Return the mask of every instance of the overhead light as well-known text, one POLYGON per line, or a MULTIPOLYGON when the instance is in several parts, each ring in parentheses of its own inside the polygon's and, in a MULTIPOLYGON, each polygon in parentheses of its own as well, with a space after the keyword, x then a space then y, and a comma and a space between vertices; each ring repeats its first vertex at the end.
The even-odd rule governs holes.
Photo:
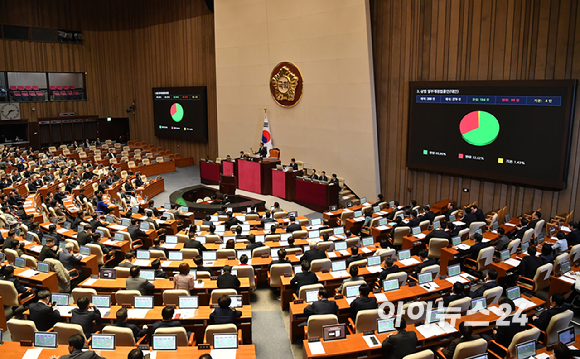
POLYGON ((107 117, 107 122, 111 122, 112 120, 112 118, 111 117, 107 117))

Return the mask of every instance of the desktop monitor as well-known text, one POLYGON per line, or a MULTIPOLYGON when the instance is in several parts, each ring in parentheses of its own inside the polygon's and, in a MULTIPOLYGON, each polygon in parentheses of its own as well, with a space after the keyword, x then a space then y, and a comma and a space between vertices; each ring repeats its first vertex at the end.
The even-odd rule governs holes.
POLYGON ((474 312, 478 312, 476 311, 487 309, 487 301, 486 297, 482 297, 478 298, 475 298, 471 300, 471 310, 474 312))
POLYGON ((352 285, 346 287, 346 297, 348 298, 357 297, 360 293, 360 285, 352 285))
POLYGON ((91 349, 96 350, 115 350, 115 334, 92 334, 91 347, 91 349))
POLYGON ((280 236, 280 240, 283 241, 288 241, 289 238, 292 237, 292 233, 281 233, 280 236))
POLYGON ((345 241, 338 241, 334 243, 334 247, 336 251, 346 250, 347 248, 347 242, 345 241))
POLYGON ((166 235, 165 238, 165 243, 168 244, 176 244, 178 243, 178 239, 176 235, 166 235))
POLYGON ((407 250, 400 250, 398 253, 398 258, 400 260, 398 261, 407 259, 411 257, 411 253, 410 249, 405 249, 407 250))
POLYGON ((367 257, 367 267, 376 266, 381 264, 381 257, 379 256, 369 256, 371 257, 367 257))
POLYGON ((153 281, 155 280, 155 271, 152 269, 141 269, 140 272, 140 278, 144 278, 148 280, 153 281))
POLYGON ((112 215, 108 215, 105 217, 105 221, 108 223, 113 223, 114 221, 114 217, 112 215))
POLYGON ((121 225, 127 227, 131 225, 131 220, 126 218, 123 218, 121 222, 121 225))
POLYGON ((318 299, 319 290, 317 289, 315 290, 310 290, 305 292, 306 300, 304 300, 308 303, 311 303, 317 301, 318 299))
POLYGON ((383 226, 388 224, 388 219, 386 218, 381 218, 380 220, 379 218, 378 224, 379 226, 383 226))
POLYGON ((91 255, 91 251, 89 247, 83 246, 81 246, 80 249, 80 254, 84 256, 88 256, 91 255))
POLYGON ((346 324, 342 323, 344 324, 327 325, 323 326, 323 340, 326 341, 346 339, 346 324))
POLYGON ((417 227, 413 227, 412 230, 412 234, 415 235, 419 235, 421 233, 421 229, 418 225, 417 227))
POLYGON ((206 244, 206 237, 204 236, 199 236, 195 238, 201 243, 204 244, 206 244))
POLYGON ((543 234, 539 234, 536 238, 536 244, 538 245, 542 245, 545 240, 545 235, 543 234))
POLYGON ((393 318, 385 319, 377 319, 377 334, 383 334, 389 332, 395 331, 395 323, 396 317, 391 317, 393 318))
POLYGON ((134 307, 137 309, 153 309, 154 305, 153 296, 135 296, 134 299, 134 307))
POLYGON ((536 347, 535 340, 531 340, 517 345, 516 346, 517 359, 526 359, 532 357, 536 355, 536 347))
POLYGON ((51 293, 51 302, 54 303, 59 306, 68 306, 69 304, 69 296, 68 294, 58 293, 51 293))
POLYGON ((242 308, 243 306, 242 295, 230 295, 231 303, 231 307, 236 308, 242 308))
POLYGON ((457 236, 452 238, 452 245, 456 246, 462 243, 461 237, 459 236, 457 236))
POLYGON ((33 242, 34 240, 34 235, 30 232, 29 231, 26 235, 26 240, 30 242, 33 242))
POLYGON ((567 346, 573 344, 575 341, 575 331, 574 326, 570 326, 570 327, 558 331, 558 338, 560 342, 567 346))
POLYGON ((319 230, 310 230, 312 231, 308 231, 309 240, 310 239, 316 239, 320 237, 320 235, 319 230))
POLYGON ((225 232, 225 225, 216 225, 215 228, 216 228, 215 231, 216 233, 220 233, 225 232))
POLYGON ((383 283, 383 291, 386 292, 387 292, 400 289, 399 288, 399 280, 397 279, 392 279, 388 280, 384 280, 383 283))
POLYGON ((444 320, 445 318, 445 312, 443 312, 436 310, 431 310, 426 317, 426 324, 437 323, 444 320))
POLYGON ((432 274, 431 272, 426 272, 428 273, 419 273, 418 276, 418 281, 420 285, 423 284, 428 283, 433 281, 432 274))
POLYGON ((239 259, 240 259, 243 254, 244 256, 244 254, 249 258, 251 258, 251 250, 237 250, 236 252, 238 260, 239 259))
POLYGON ((173 334, 172 335, 166 334, 168 335, 153 335, 152 337, 151 346, 153 351, 162 350, 177 350, 177 335, 173 334))
POLYGON ((215 251, 203 251, 202 254, 203 260, 206 261, 215 261, 217 258, 217 252, 215 251))
POLYGON ((216 349, 237 349, 238 345, 238 337, 237 333, 235 334, 213 334, 214 341, 214 345, 213 348, 216 349))
POLYGON ((26 260, 24 258, 16 257, 14 262, 14 266, 17 268, 25 268, 26 260))
POLYGON ((506 290, 506 294, 509 299, 513 301, 521 297, 520 288, 521 287, 516 286, 514 287, 509 288, 506 290))
POLYGON ((59 243, 59 250, 64 251, 66 250, 66 242, 63 242, 59 243))
POLYGON ((389 208, 393 208, 395 203, 395 201, 390 201, 389 204, 389 208))
POLYGON ((336 261, 333 261, 332 264, 332 271, 335 272, 342 271, 346 270, 347 266, 346 265, 346 260, 340 260, 336 261))
POLYGON ((311 222, 311 226, 318 226, 322 224, 322 220, 319 218, 315 218, 317 219, 312 219, 311 222))
POLYGON ((41 273, 49 273, 49 264, 44 262, 38 262, 37 265, 37 270, 41 273))
POLYGON ((171 204, 169 203, 164 203, 164 208, 168 210, 172 209, 171 208, 171 204))
POLYGON ((34 345, 35 347, 44 348, 57 348, 57 333, 55 332, 35 332, 34 335, 34 345))
POLYGON ((100 270, 99 277, 102 279, 116 279, 116 270, 113 268, 101 268, 100 270))
POLYGON ((340 226, 341 227, 335 227, 333 230, 333 234, 336 235, 344 235, 344 227, 340 226))
POLYGON ((452 277, 460 274, 461 272, 460 264, 456 264, 454 265, 448 266, 448 277, 452 277))
POLYGON ((510 251, 509 249, 505 249, 500 252, 501 257, 501 261, 505 261, 509 259, 510 257, 510 251))
POLYGON ((172 218, 171 214, 167 213, 165 214, 163 214, 160 219, 164 221, 167 221, 172 219, 172 218))
POLYGON ((131 207, 131 213, 133 214, 137 214, 139 210, 139 207, 138 206, 135 206, 131 207))
POLYGON ((169 251, 168 256, 168 260, 173 261, 183 261, 183 252, 179 251, 169 251))
POLYGON ((199 306, 199 297, 197 296, 180 296, 179 295, 178 300, 179 309, 197 309, 199 306))
POLYGON ((138 249, 136 252, 136 258, 139 259, 144 259, 149 260, 150 258, 150 252, 147 250, 142 250, 138 249))
POLYGON ((109 295, 93 295, 91 301, 96 307, 101 308, 110 308, 111 306, 111 296, 109 295))
POLYGON ((374 245, 374 238, 369 236, 370 237, 363 237, 362 240, 362 246, 364 246, 365 247, 374 245))
POLYGON ((256 242, 264 242, 265 238, 265 235, 255 235, 256 242))
POLYGON ((219 220, 219 216, 217 215, 211 215, 210 217, 210 221, 213 222, 218 222, 219 220))

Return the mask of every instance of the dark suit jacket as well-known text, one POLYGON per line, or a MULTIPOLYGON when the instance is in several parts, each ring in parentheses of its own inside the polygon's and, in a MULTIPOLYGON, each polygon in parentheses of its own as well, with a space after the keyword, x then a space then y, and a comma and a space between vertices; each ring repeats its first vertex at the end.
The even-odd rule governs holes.
POLYGON ((46 245, 44 245, 41 250, 40 254, 39 255, 39 261, 44 261, 44 259, 49 258, 58 259, 58 256, 56 252, 51 248, 46 245))
POLYGON ((427 211, 422 217, 421 215, 420 221, 429 220, 431 224, 432 223, 433 223, 435 217, 435 213, 432 211, 427 211))
POLYGON ((270 269, 272 265, 277 264, 291 264, 291 261, 287 258, 283 260, 278 259, 274 260, 272 260, 269 266, 269 270, 270 269))
POLYGON ((46 331, 54 326, 58 322, 62 322, 64 321, 57 310, 53 310, 52 307, 47 305, 43 302, 38 302, 30 304, 29 308, 30 312, 30 320, 34 321, 36 326, 39 331, 46 331))
POLYGON ((495 281, 490 281, 485 283, 480 287, 476 290, 471 292, 469 294, 471 298, 475 298, 482 297, 484 292, 487 290, 498 286, 498 283, 495 281))
POLYGON ((298 165, 295 163, 293 164, 289 164, 289 168, 290 167, 295 171, 299 170, 298 169, 298 165))
POLYGON ((114 325, 118 327, 127 328, 131 329, 133 333, 135 339, 137 340, 148 333, 146 329, 140 329, 134 324, 130 324, 126 322, 118 322, 114 324, 114 325))
POLYGON ((130 235, 133 241, 137 240, 138 238, 138 236, 144 236, 147 234, 138 227, 134 225, 132 225, 127 228, 127 231, 130 235))
POLYGON ((233 310, 230 308, 225 308, 217 307, 210 315, 210 324, 236 324, 236 319, 241 317, 242 312, 237 310, 233 310))
POLYGON ((316 274, 312 272, 308 271, 308 272, 297 273, 293 279, 291 280, 291 284, 296 285, 297 285, 297 289, 296 293, 298 294, 301 286, 306 285, 318 283, 318 278, 316 274))
POLYGON ((333 314, 337 314, 338 310, 338 306, 335 301, 332 301, 327 299, 323 299, 312 303, 304 308, 304 314, 309 315, 333 314))
POLYGON ((550 322, 551 318, 555 315, 559 314, 565 311, 566 309, 567 308, 559 307, 556 307, 545 310, 539 315, 538 319, 532 321, 531 324, 535 326, 539 329, 543 331, 545 331, 550 322))
POLYGON ((179 327, 182 327, 182 325, 180 321, 174 320, 165 321, 163 320, 164 321, 159 321, 154 323, 152 327, 152 333, 156 333, 154 332, 159 328, 179 327))
POLYGON ((470 224, 477 221, 477 216, 473 213, 466 215, 460 220, 465 223, 466 227, 469 228, 470 224))
POLYGON ((322 181, 328 182, 328 177, 326 176, 321 176, 318 178, 321 182, 322 181))
POLYGON ((358 255, 352 256, 346 259, 346 263, 347 269, 350 264, 351 263, 355 261, 362 260, 365 258, 360 254, 356 254, 358 255))
POLYGON ((573 246, 579 244, 580 244, 580 230, 576 229, 576 230, 571 231, 566 237, 567 242, 569 246, 573 246))
POLYGON ((96 231, 97 227, 101 226, 102 227, 107 227, 97 219, 98 220, 91 220, 90 223, 93 232, 96 231))
POLYGON ((513 237, 514 238, 518 238, 522 239, 526 231, 530 229, 530 227, 528 226, 524 226, 519 230, 517 231, 513 237))
POLYGON ((224 288, 229 288, 236 289, 240 286, 240 282, 237 276, 233 275, 229 273, 225 273, 223 274, 218 276, 217 283, 217 287, 221 289, 224 288))
POLYGON ((257 152, 254 154, 256 154, 261 157, 267 157, 267 148, 265 147, 261 147, 263 148, 259 148, 257 152))
POLYGON ((136 290, 140 291, 142 295, 146 295, 148 291, 152 292, 155 288, 154 284, 148 281, 147 279, 143 278, 136 278, 128 277, 130 278, 126 278, 126 289, 129 290, 136 290))
POLYGON ((489 242, 485 243, 481 242, 475 244, 468 249, 464 250, 459 250, 460 255, 468 254, 469 258, 474 259, 472 260, 477 260, 480 250, 485 248, 489 246, 489 242))
POLYGON ((498 240, 495 246, 495 249, 499 251, 506 249, 507 249, 508 246, 510 242, 510 240, 507 236, 503 235, 498 240))
POLYGON ((504 319, 504 323, 505 322, 509 323, 509 325, 499 326, 497 328, 497 333, 491 338, 499 344, 507 348, 511 343, 515 335, 520 332, 526 329, 526 326, 512 321, 513 317, 510 316, 504 319))
POLYGON ((428 258, 428 259, 416 266, 415 274, 421 273, 421 270, 426 267, 433 265, 434 265, 437 263, 433 260, 428 258))
POLYGON ((187 239, 184 243, 183 248, 194 249, 198 249, 198 250, 200 253, 206 250, 205 246, 199 241, 194 239, 187 239))
POLYGON ((301 230, 302 228, 299 224, 293 223, 289 225, 286 230, 287 233, 291 233, 298 230, 301 230))
POLYGON ((414 227, 416 227, 420 225, 420 219, 416 217, 417 218, 414 218, 410 219, 407 225, 408 226, 412 229, 414 227))
POLYGON ((242 224, 242 222, 237 219, 238 218, 232 217, 230 218, 224 222, 224 224, 228 230, 231 226, 239 224, 242 224))
POLYGON ((246 247, 247 250, 254 250, 254 249, 259 247, 264 246, 264 243, 257 241, 254 243, 249 243, 246 247))
POLYGON ((63 355, 59 358, 64 359, 105 359, 105 358, 98 355, 93 351, 92 350, 88 350, 83 352, 82 350, 74 350, 71 354, 65 355, 63 355))
POLYGON ((448 307, 449 305, 449 303, 453 302, 453 301, 461 299, 465 297, 465 293, 461 293, 457 295, 455 294, 450 295, 442 298, 444 307, 448 307))
POLYGON ((67 250, 64 250, 60 252, 58 258, 63 265, 65 269, 69 271, 74 269, 76 264, 80 262, 81 258, 74 255, 67 250))
POLYGON ((452 359, 456 348, 457 348, 457 345, 462 343, 467 342, 478 339, 481 337, 478 335, 473 335, 469 337, 463 337, 455 339, 445 348, 442 351, 446 358, 448 359, 452 359))
POLYGON ((543 259, 533 256, 525 256, 520 263, 517 268, 519 275, 523 276, 530 279, 533 279, 536 273, 537 269, 545 263, 543 259))
POLYGON ((382 346, 385 358, 390 359, 402 359, 407 355, 414 353, 416 350, 417 337, 414 331, 407 332, 406 329, 395 334, 389 336, 383 341, 382 346))
POLYGON ((86 338, 92 335, 94 326, 92 321, 96 321, 97 324, 100 324, 101 320, 101 315, 99 310, 81 310, 78 308, 72 309, 71 324, 79 324, 83 329, 84 334, 86 338))
POLYGON ((381 282, 385 280, 389 274, 391 274, 399 272, 399 269, 397 265, 393 265, 393 266, 388 268, 384 268, 380 274, 380 278, 381 282))
POLYGON ((357 313, 361 310, 375 309, 379 308, 378 307, 377 299, 374 297, 366 297, 362 296, 357 298, 350 304, 352 317, 355 321, 356 319, 357 313))
MULTIPOLYGON (((270 227, 273 223, 274 224, 278 222, 274 219, 270 217, 271 218, 262 218, 261 221, 261 225, 264 229, 269 224, 270 227)), ((269 227, 268 228, 269 230, 269 227)))
POLYGON ((310 262, 313 260, 318 259, 323 259, 327 258, 326 253, 323 249, 313 248, 309 250, 305 252, 305 253, 301 258, 301 260, 306 260, 310 262))
POLYGON ((478 208, 476 212, 474 213, 477 219, 477 221, 485 221, 486 219, 484 214, 482 210, 478 208))
POLYGON ((450 233, 440 229, 436 230, 434 230, 429 233, 425 238, 425 243, 428 243, 431 238, 442 238, 450 240, 451 238, 450 233))

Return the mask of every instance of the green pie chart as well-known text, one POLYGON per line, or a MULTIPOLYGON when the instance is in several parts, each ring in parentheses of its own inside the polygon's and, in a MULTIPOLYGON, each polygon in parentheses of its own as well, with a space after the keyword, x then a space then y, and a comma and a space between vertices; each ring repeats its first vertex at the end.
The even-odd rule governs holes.
POLYGON ((483 111, 473 111, 464 116, 460 123, 460 132, 464 140, 468 143, 474 146, 485 146, 494 142, 498 138, 500 127, 498 120, 490 113, 483 111))
POLYGON ((175 103, 171 106, 170 111, 170 113, 174 122, 179 122, 183 119, 184 113, 183 108, 179 103, 175 103))

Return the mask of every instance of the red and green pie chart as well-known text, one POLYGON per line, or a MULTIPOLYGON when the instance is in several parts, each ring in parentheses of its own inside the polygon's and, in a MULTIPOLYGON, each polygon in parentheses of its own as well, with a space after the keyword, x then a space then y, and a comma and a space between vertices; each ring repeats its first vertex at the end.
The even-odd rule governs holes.
POLYGON ((494 142, 497 138, 499 134, 500 126, 496 117, 489 113, 484 111, 473 111, 464 116, 459 125, 460 132, 464 140, 468 143, 475 146, 485 146, 494 142))
POLYGON ((179 122, 183 119, 184 113, 183 108, 179 103, 175 103, 171 106, 170 111, 170 113, 173 120, 173 121, 178 122, 179 122))

